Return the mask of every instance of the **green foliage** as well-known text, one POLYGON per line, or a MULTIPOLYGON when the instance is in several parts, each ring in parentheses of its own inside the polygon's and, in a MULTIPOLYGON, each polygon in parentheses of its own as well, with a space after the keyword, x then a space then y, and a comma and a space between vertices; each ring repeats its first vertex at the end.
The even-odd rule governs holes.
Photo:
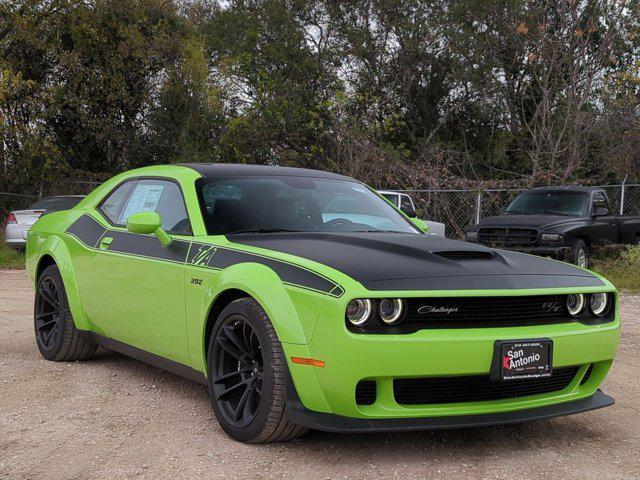
POLYGON ((618 289, 633 292, 640 292, 640 245, 635 245, 625 249, 617 255, 613 256, 605 256, 595 260, 593 270, 602 275, 613 283, 618 289))
POLYGON ((4 242, 4 236, 2 232, 0 232, 0 269, 23 269, 25 260, 23 253, 16 250, 8 247, 4 242))
POLYGON ((53 0, 46 2, 7 0, 0 5, 0 189, 30 194, 46 193, 60 179, 82 172, 103 177, 139 165, 191 161, 273 163, 326 168, 359 175, 376 185, 421 186, 460 184, 460 179, 527 180, 531 183, 559 182, 585 178, 612 178, 637 169, 640 162, 640 86, 637 61, 640 50, 640 0, 567 2, 447 0, 389 1, 245 0, 180 2, 173 0, 53 0))

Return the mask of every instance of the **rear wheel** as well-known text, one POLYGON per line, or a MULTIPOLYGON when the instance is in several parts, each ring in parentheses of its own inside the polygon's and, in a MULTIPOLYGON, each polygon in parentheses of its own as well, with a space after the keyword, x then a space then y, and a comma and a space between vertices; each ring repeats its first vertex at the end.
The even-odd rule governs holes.
POLYGON ((208 367, 209 389, 216 418, 225 432, 235 440, 251 443, 264 443, 290 440, 303 434, 308 430, 287 420, 285 414, 286 361, 283 350, 268 316, 253 298, 242 298, 232 302, 220 313, 213 330, 208 349, 208 367))
POLYGON ((578 239, 573 242, 572 247, 572 263, 583 268, 588 268, 589 264, 588 248, 583 239, 578 239))
POLYGON ((63 282, 57 266, 51 265, 44 270, 39 279, 35 298, 34 313, 34 327, 37 346, 43 357, 52 361, 75 361, 88 359, 96 352, 97 344, 85 333, 76 329, 71 315, 63 282))

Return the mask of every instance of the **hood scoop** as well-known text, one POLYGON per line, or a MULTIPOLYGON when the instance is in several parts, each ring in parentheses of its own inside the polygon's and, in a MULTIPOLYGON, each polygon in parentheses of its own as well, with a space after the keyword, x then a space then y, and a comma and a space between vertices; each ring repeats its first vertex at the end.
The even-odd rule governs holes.
POLYGON ((487 260, 493 259, 493 252, 488 251, 470 250, 466 251, 462 250, 448 250, 446 251, 432 251, 431 253, 450 260, 455 261, 487 260))

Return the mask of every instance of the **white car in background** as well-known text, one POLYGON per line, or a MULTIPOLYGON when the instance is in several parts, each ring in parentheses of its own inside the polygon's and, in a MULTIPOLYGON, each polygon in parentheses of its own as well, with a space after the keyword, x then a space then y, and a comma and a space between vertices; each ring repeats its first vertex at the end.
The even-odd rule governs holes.
MULTIPOLYGON (((412 218, 416 216, 416 209, 413 200, 409 194, 392 191, 379 190, 378 193, 387 199, 408 216, 412 218)), ((429 227, 428 233, 433 235, 445 237, 445 224, 433 221, 423 220, 429 227)))
POLYGON ((28 209, 24 210, 17 210, 9 213, 5 229, 5 243, 9 246, 16 249, 21 250, 25 248, 28 230, 38 219, 43 213, 64 210, 72 208, 80 202, 84 196, 80 195, 70 195, 68 196, 53 196, 44 198, 38 201, 28 209))

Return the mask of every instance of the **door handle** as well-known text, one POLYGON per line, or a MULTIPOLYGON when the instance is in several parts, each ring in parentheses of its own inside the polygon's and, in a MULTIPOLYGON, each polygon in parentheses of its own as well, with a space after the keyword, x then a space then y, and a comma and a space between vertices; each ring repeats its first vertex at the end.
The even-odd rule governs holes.
POLYGON ((113 240, 113 237, 104 237, 100 240, 99 244, 99 248, 102 250, 107 250, 111 244, 113 240))

